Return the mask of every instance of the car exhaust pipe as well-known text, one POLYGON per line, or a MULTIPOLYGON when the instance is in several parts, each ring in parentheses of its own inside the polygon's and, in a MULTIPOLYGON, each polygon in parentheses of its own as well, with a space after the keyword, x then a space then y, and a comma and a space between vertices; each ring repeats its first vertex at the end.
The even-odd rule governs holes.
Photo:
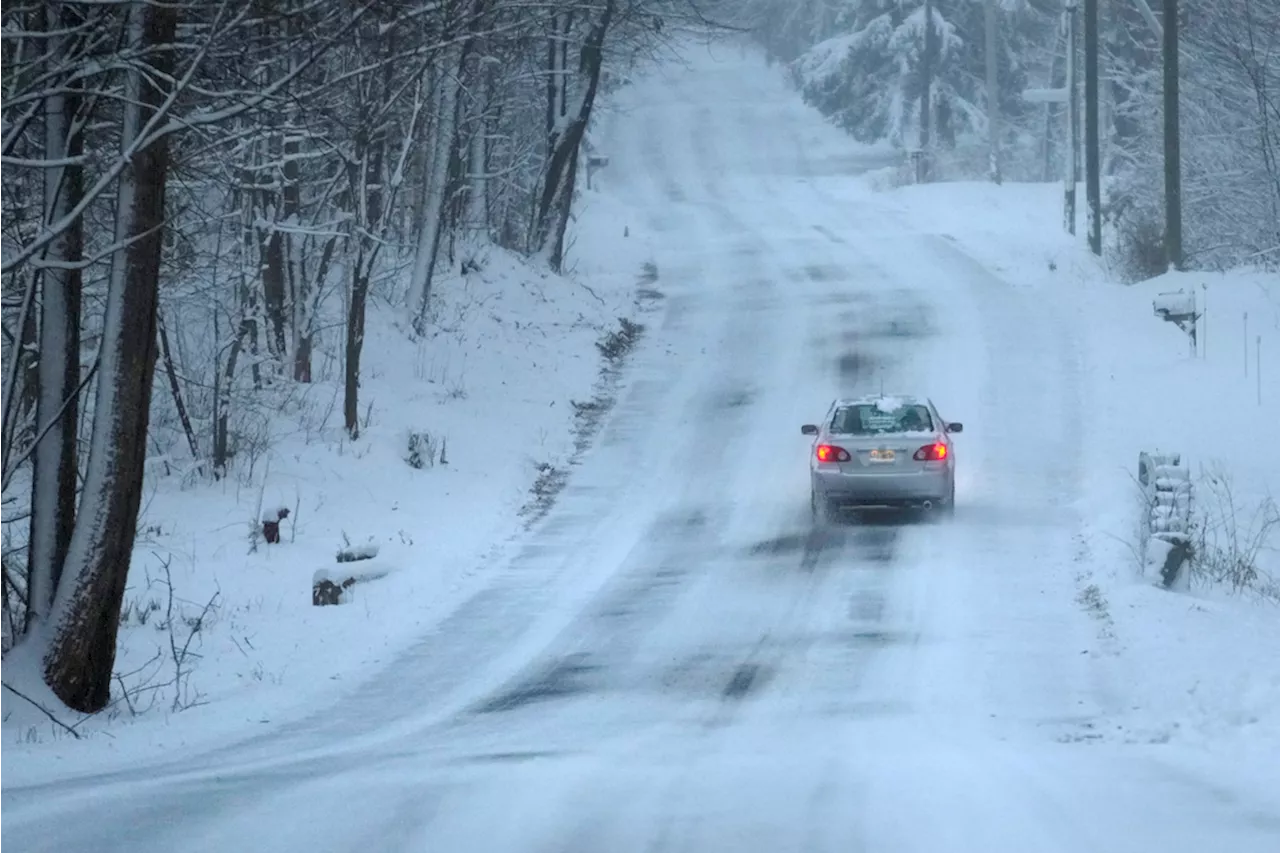
POLYGON ((927 511, 933 509, 933 503, 929 500, 925 500, 922 505, 923 509, 927 511))

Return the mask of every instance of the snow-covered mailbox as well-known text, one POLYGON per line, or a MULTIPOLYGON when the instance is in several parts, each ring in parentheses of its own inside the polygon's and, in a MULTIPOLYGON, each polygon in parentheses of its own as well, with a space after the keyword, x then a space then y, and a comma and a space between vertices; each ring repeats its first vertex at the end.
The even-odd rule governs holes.
POLYGON ((1176 324, 1190 337, 1193 353, 1197 342, 1197 328, 1200 315, 1197 311, 1195 291, 1180 291, 1158 294, 1153 301, 1154 314, 1164 320, 1176 324))
POLYGON ((1138 478, 1145 503, 1141 527, 1141 552, 1144 574, 1154 568, 1159 571, 1161 583, 1168 589, 1185 586, 1185 566, 1191 555, 1191 518, 1192 484, 1188 469, 1182 465, 1180 454, 1152 454, 1140 452, 1138 478))

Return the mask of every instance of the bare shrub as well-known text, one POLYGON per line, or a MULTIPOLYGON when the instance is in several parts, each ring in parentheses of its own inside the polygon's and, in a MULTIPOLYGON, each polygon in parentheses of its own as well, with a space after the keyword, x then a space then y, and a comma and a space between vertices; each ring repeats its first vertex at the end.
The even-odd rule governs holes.
POLYGON ((216 591, 194 616, 185 609, 176 597, 170 571, 170 563, 166 560, 163 564, 165 575, 165 584, 168 590, 166 613, 164 624, 168 634, 170 657, 174 675, 170 684, 173 688, 172 711, 182 711, 205 703, 204 696, 190 685, 191 673, 201 656, 193 647, 198 647, 202 632, 217 615, 217 603, 221 594, 216 591))
POLYGON ((1259 564, 1259 557, 1266 551, 1273 551, 1272 539, 1280 529, 1280 508, 1270 496, 1250 510, 1240 504, 1235 494, 1231 478, 1218 466, 1206 473, 1202 479, 1200 511, 1196 533, 1198 541, 1192 565, 1193 577, 1202 583, 1227 586, 1234 594, 1249 592, 1280 601, 1280 590, 1275 581, 1259 564))
POLYGON ((164 639, 149 659, 127 671, 113 673, 112 680, 120 691, 113 704, 116 713, 122 706, 129 716, 143 715, 158 707, 166 707, 174 713, 205 704, 205 695, 192 685, 192 676, 202 656, 199 651, 205 630, 213 624, 220 614, 220 591, 215 591, 203 605, 182 598, 176 590, 171 573, 171 558, 157 556, 163 573, 163 577, 152 579, 149 575, 142 595, 126 600, 122 608, 120 623, 122 627, 151 625, 164 639), (163 593, 153 591, 156 586, 163 587, 163 593))
POLYGON ((131 625, 143 626, 147 625, 151 617, 163 609, 161 602, 157 598, 151 597, 146 599, 140 598, 126 599, 122 606, 119 622, 122 628, 131 625))
POLYGON ((1166 270, 1166 251, 1164 233, 1163 212, 1148 198, 1139 193, 1118 188, 1112 190, 1104 214, 1112 238, 1107 247, 1107 259, 1117 276, 1124 282, 1138 282, 1163 274, 1166 270))
POLYGON ((526 518, 526 526, 531 526, 549 513, 560 493, 568 483, 569 471, 546 462, 537 465, 538 474, 530 490, 530 497, 520 511, 520 515, 526 518))
POLYGON ((644 330, 644 326, 624 317, 618 317, 619 329, 608 331, 596 344, 597 348, 607 361, 614 363, 621 361, 634 347, 639 340, 644 330))

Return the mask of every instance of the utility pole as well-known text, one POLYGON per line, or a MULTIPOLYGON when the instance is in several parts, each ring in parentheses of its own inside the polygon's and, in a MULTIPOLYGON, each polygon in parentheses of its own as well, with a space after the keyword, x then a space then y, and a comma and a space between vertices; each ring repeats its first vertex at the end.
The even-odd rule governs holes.
POLYGON ((997 15, 996 0, 987 0, 985 7, 986 39, 986 91, 987 115, 989 130, 990 156, 989 171, 991 180, 998 185, 1002 180, 1000 164, 1000 119, 997 52, 997 15))
POLYGON ((1098 0, 1083 0, 1084 9, 1085 87, 1085 126, 1086 196, 1088 208, 1089 236, 1090 250, 1099 257, 1102 253, 1101 218, 1099 103, 1099 66, 1098 0))
POLYGON ((933 0, 925 0, 924 7, 925 20, 924 47, 921 63, 922 86, 920 106, 920 141, 921 157, 918 168, 917 181, 926 180, 930 171, 931 121, 932 114, 931 103, 931 93, 933 73, 933 0))
POLYGON ((1066 25, 1066 96, 1068 163, 1064 185, 1064 214, 1066 229, 1070 235, 1076 235, 1077 204, 1076 200, 1079 171, 1079 115, 1077 70, 1076 59, 1077 38, 1076 33, 1078 0, 1066 0, 1064 13, 1066 25))
POLYGON ((1162 48, 1163 52, 1163 125, 1164 147, 1165 213, 1166 219, 1165 244, 1167 264, 1173 269, 1180 270, 1183 266, 1179 109, 1178 0, 1163 0, 1162 48))

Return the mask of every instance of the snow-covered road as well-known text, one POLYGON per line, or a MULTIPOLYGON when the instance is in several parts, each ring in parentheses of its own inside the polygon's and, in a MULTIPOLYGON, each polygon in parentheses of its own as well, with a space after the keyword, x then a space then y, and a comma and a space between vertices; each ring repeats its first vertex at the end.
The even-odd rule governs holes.
POLYGON ((773 73, 725 48, 630 87, 598 145, 610 154, 609 190, 629 198, 657 248, 660 300, 618 406, 551 513, 496 578, 406 655, 339 706, 211 754, 4 790, 3 841, 10 850, 142 853, 222 851, 438 851, 623 853, 627 851, 1068 853, 1280 850, 1280 816, 1242 792, 1172 769, 1155 744, 1098 738, 1126 708, 1126 685, 1110 678, 1106 626, 1081 595, 1080 481, 1091 458, 1080 438, 1089 403, 1073 315, 998 278, 941 236, 921 233, 871 196, 831 191, 859 170, 882 165, 824 126, 773 73), (881 388, 930 394, 948 418, 965 422, 958 443, 958 512, 952 524, 859 524, 818 536, 809 529, 804 423, 820 416, 834 394, 881 388))

